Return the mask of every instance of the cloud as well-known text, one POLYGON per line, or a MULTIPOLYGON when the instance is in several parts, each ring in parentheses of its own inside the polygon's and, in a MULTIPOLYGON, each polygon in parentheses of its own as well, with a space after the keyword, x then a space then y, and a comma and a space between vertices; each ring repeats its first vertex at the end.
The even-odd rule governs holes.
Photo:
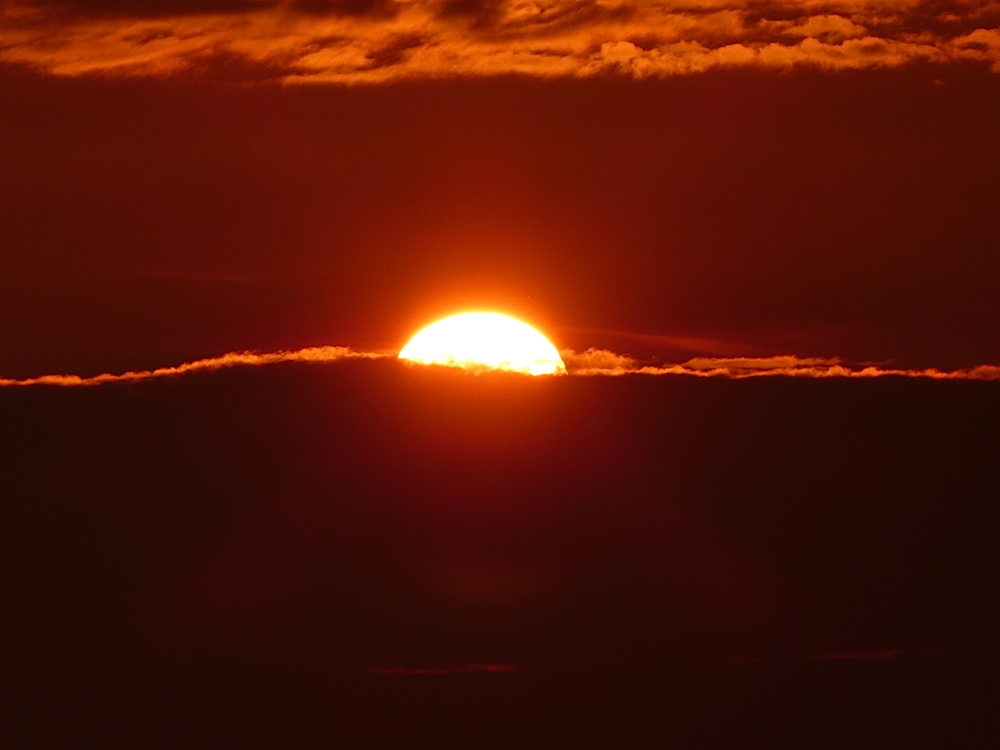
MULTIPOLYGON (((669 375, 739 379, 768 376, 823 378, 873 378, 891 376, 940 380, 967 380, 1000 381, 1000 365, 982 365, 973 368, 950 371, 934 369, 895 369, 870 366, 849 367, 836 358, 801 358, 791 355, 754 358, 695 358, 679 364, 650 365, 629 356, 602 349, 591 348, 581 353, 566 349, 560 352, 570 376, 617 376, 630 375, 653 376, 669 375)), ((70 374, 53 374, 24 379, 0 378, 0 387, 31 386, 53 386, 70 387, 93 386, 111 383, 130 383, 203 371, 211 371, 240 366, 258 366, 289 362, 309 362, 326 363, 348 359, 384 359, 397 357, 393 351, 361 352, 339 346, 320 346, 297 350, 266 353, 236 352, 168 367, 117 374, 106 373, 87 377, 70 374)))
POLYGON ((1000 381, 1000 365, 980 365, 973 368, 945 371, 934 368, 918 369, 898 369, 870 365, 850 366, 841 362, 840 358, 802 358, 791 355, 764 357, 715 358, 701 357, 691 359, 683 363, 658 365, 644 364, 631 358, 608 351, 591 348, 581 354, 570 351, 562 352, 569 374, 617 376, 628 375, 682 375, 700 377, 721 377, 735 379, 770 376, 820 378, 874 378, 890 376, 939 380, 969 380, 1000 381))
POLYGON ((778 70, 802 67, 837 70, 897 67, 919 62, 975 61, 1000 72, 1000 0, 680 0, 209 0, 0 0, 0 60, 57 75, 168 76, 185 72, 211 78, 224 60, 225 78, 238 78, 296 83, 374 84, 401 80, 520 75, 542 78, 622 77, 640 79, 690 74, 718 68, 749 67, 778 70))
POLYGON ((611 371, 634 371, 638 366, 637 360, 626 355, 620 355, 608 350, 594 348, 592 347, 581 353, 577 353, 572 350, 564 350, 559 352, 569 372, 577 374, 610 370, 611 371))
POLYGON ((238 366, 257 366, 288 362, 329 362, 347 359, 377 359, 395 355, 382 352, 356 352, 346 347, 322 346, 290 351, 281 351, 269 353, 233 352, 217 357, 199 360, 175 366, 116 374, 106 373, 89 377, 68 374, 48 375, 25 379, 0 379, 0 386, 30 386, 45 385, 71 387, 100 385, 110 383, 130 383, 165 377, 173 377, 194 372, 218 370, 238 366))
POLYGON ((738 357, 730 358, 696 357, 685 362, 684 366, 695 371, 714 371, 723 369, 734 374, 808 368, 828 368, 840 365, 840 358, 802 358, 791 355, 781 355, 768 357, 738 357))

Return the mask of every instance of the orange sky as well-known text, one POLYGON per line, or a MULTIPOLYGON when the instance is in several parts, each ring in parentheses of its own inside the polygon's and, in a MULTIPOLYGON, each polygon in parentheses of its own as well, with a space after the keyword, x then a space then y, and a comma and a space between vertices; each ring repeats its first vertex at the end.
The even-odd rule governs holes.
POLYGON ((702 357, 798 356, 916 369, 959 369, 1000 362, 998 141, 1000 118, 996 3, 832 2, 769 3, 491 2, 276 2, 249 0, 30 2, 0 2, 0 150, 4 155, 0 218, 5 231, 0 297, 0 375, 15 379, 62 371, 86 375, 158 368, 244 350, 273 351, 337 344, 365 351, 398 348, 416 329, 450 313, 485 308, 526 318, 567 350, 603 349, 662 364, 702 357))

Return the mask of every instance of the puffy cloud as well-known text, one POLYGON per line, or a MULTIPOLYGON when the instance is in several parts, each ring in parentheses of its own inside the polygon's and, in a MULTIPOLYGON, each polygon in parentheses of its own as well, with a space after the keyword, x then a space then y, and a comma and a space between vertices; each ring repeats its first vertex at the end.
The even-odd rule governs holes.
POLYGON ((784 22, 789 24, 783 28, 777 25, 775 29, 786 35, 803 39, 812 38, 827 42, 836 43, 842 42, 847 39, 861 37, 867 35, 867 30, 864 26, 857 24, 846 18, 836 15, 816 15, 794 23, 784 22))
POLYGON ((990 62, 992 72, 1000 72, 1000 29, 986 29, 980 28, 953 40, 952 45, 957 57, 979 61, 990 62))
POLYGON ((951 0, 931 3, 912 0, 690 0, 666 2, 627 0, 197 0, 140 2, 136 0, 0 0, 0 59, 59 75, 169 76, 184 71, 211 77, 222 59, 230 77, 236 60, 246 70, 246 80, 272 79, 288 82, 374 83, 412 79, 522 75, 538 77, 607 77, 655 78, 729 67, 789 68, 807 66, 830 70, 896 67, 919 61, 975 60, 1000 70, 1000 0, 951 0))
POLYGON ((581 353, 577 353, 572 350, 562 350, 560 354, 568 371, 577 374, 604 370, 619 371, 632 370, 639 366, 637 360, 626 355, 617 354, 608 350, 594 348, 592 347, 581 353))

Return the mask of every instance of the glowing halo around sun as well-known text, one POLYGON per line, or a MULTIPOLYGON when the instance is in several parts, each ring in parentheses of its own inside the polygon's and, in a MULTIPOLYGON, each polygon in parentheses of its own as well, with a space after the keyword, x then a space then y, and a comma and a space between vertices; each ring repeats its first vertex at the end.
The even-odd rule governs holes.
POLYGON ((413 336, 399 354, 399 359, 417 363, 450 366, 476 370, 489 369, 512 371, 532 375, 565 374, 566 368, 557 350, 543 335, 529 325, 505 315, 494 313, 475 312, 455 315, 434 323, 413 336))

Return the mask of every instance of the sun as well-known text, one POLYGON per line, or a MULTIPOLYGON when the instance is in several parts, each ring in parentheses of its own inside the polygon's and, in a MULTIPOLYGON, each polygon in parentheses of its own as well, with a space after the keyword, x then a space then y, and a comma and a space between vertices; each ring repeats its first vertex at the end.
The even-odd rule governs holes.
POLYGON ((424 364, 432 364, 477 369, 485 368, 518 372, 532 375, 565 374, 566 368, 557 350, 542 334, 527 324, 505 315, 495 313, 475 312, 452 316, 435 323, 417 333, 399 353, 399 359, 424 364))

